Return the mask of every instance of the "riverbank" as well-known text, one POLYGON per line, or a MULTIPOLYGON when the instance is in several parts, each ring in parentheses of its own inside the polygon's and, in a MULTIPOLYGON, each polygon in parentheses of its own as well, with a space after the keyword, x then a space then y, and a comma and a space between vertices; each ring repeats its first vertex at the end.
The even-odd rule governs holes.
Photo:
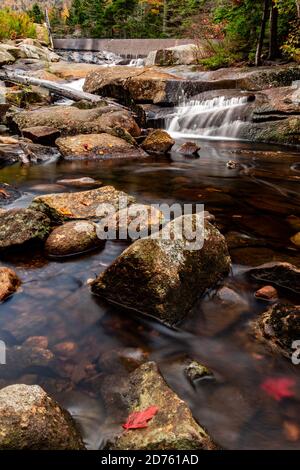
MULTIPOLYGON (((0 337, 6 344, 7 362, 0 369, 1 402, 0 423, 5 432, 0 448, 95 449, 227 449, 274 448, 295 449, 299 447, 299 382, 292 359, 292 342, 298 338, 299 250, 299 157, 297 128, 263 138, 262 142, 281 141, 285 146, 264 143, 239 140, 243 125, 261 129, 286 127, 298 119, 298 90, 292 84, 299 72, 296 65, 266 68, 209 72, 186 66, 144 68, 45 61, 42 55, 38 58, 20 58, 5 65, 9 70, 85 90, 116 101, 96 105, 85 101, 74 102, 56 97, 44 89, 5 83, 5 103, 1 104, 0 162, 1 166, 0 219, 1 293, 0 337), (158 204, 205 204, 205 241, 203 250, 189 251, 180 243, 170 240, 98 239, 97 230, 103 204, 115 205, 119 196, 126 197, 128 208, 143 207, 147 212, 142 224, 159 228, 167 223, 159 209, 149 217, 149 207, 158 204), (134 429, 135 418, 142 418, 145 427, 134 429)), ((111 221, 121 232, 123 207, 111 221)))

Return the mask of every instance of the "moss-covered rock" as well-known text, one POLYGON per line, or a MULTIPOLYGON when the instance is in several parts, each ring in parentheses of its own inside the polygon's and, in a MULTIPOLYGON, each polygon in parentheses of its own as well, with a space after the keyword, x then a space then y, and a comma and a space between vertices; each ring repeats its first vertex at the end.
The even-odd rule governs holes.
POLYGON ((158 129, 151 132, 142 143, 142 148, 146 151, 150 153, 157 154, 163 154, 168 153, 171 149, 175 142, 167 132, 160 129, 158 129))
POLYGON ((224 238, 218 230, 206 220, 202 223, 196 215, 181 217, 166 225, 155 238, 142 238, 136 241, 119 256, 92 284, 92 292, 120 305, 155 317, 168 324, 174 324, 184 319, 198 297, 207 289, 215 285, 230 269, 230 259, 224 238), (195 229, 196 224, 204 239, 203 248, 189 250, 186 239, 192 235, 184 230, 183 237, 177 237, 178 227, 185 228, 189 225, 195 229))
POLYGON ((260 316, 253 324, 253 329, 257 339, 267 344, 270 349, 277 353, 279 353, 288 358, 290 358, 292 354, 295 350, 292 348, 293 342, 299 340, 300 336, 300 306, 287 305, 279 304, 275 304, 260 316))
POLYGON ((98 238, 97 231, 97 225, 90 221, 70 221, 54 229, 46 240, 45 249, 48 256, 61 257, 80 254, 93 249, 104 245, 104 241, 98 238))
POLYGON ((247 123, 242 126, 239 132, 239 137, 254 142, 272 143, 286 145, 300 145, 300 116, 292 116, 280 121, 274 121, 258 123, 247 123))
POLYGON ((148 426, 142 429, 138 429, 124 430, 107 444, 106 449, 112 450, 212 450, 217 448, 206 432, 193 418, 191 412, 187 406, 168 386, 159 372, 155 363, 151 362, 147 362, 131 373, 127 384, 122 390, 120 399, 123 403, 128 415, 134 412, 143 411, 152 406, 157 407, 157 412, 153 418, 148 422, 148 426))
POLYGON ((0 215, 0 250, 18 247, 20 247, 25 244, 32 243, 37 243, 42 241, 46 238, 50 231, 50 219, 43 213, 35 210, 27 209, 12 209, 0 215))
POLYGON ((122 127, 133 136, 140 136, 140 129, 129 111, 116 109, 115 107, 101 106, 90 109, 79 109, 73 106, 53 106, 49 107, 43 107, 30 111, 25 111, 12 115, 12 124, 16 126, 20 132, 25 128, 31 127, 42 126, 54 127, 60 130, 62 135, 89 134, 107 132, 115 127, 122 127))
POLYGON ((51 398, 46 393, 42 388, 36 385, 29 386, 27 385, 16 384, 4 388, 0 390, 0 450, 77 450, 84 449, 82 439, 77 430, 72 418, 67 411, 63 409, 51 398))
POLYGON ((53 220, 57 222, 62 222, 77 219, 97 219, 101 218, 101 208, 103 204, 111 204, 117 211, 120 208, 119 201, 125 198, 128 204, 135 202, 134 198, 123 192, 117 190, 111 186, 105 186, 100 188, 92 190, 69 193, 63 193, 42 195, 34 198, 30 208, 43 212, 53 220))

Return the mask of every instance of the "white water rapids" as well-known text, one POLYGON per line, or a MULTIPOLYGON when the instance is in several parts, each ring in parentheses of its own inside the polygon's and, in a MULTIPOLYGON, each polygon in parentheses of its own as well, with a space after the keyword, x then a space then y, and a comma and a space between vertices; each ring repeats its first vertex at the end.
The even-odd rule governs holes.
POLYGON ((238 137, 239 131, 244 122, 242 118, 243 111, 247 102, 247 96, 235 97, 218 96, 210 99, 190 100, 184 102, 173 109, 171 113, 165 117, 165 129, 174 137, 195 138, 199 138, 203 137, 213 139, 213 138, 234 139, 238 137))

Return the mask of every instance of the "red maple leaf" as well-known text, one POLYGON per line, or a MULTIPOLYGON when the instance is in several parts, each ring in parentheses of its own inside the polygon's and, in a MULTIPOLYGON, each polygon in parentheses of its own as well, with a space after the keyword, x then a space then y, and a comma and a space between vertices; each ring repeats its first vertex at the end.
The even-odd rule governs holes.
POLYGON ((277 378, 269 378, 264 381, 261 385, 262 390, 270 396, 277 401, 280 401, 281 399, 295 396, 295 391, 290 389, 295 386, 295 380, 290 378, 284 377, 277 378))
POLYGON ((148 421, 152 419, 156 414, 158 412, 158 408, 155 406, 151 406, 146 409, 142 411, 139 411, 131 413, 128 417, 127 421, 124 425, 123 423, 123 428, 127 430, 132 429, 144 428, 148 427, 148 421))

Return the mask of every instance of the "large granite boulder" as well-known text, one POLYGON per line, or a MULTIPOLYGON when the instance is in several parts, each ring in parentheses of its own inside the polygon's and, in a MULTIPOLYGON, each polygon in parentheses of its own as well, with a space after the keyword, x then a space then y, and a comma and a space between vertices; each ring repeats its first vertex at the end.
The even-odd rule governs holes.
POLYGON ((84 449, 84 445, 81 437, 70 414, 59 406, 57 402, 50 398, 42 388, 36 385, 29 386, 27 385, 18 384, 11 385, 0 390, 0 450, 77 450, 84 449))
POLYGON ((151 131, 142 144, 142 148, 146 151, 150 153, 157 154, 164 154, 169 152, 175 143, 171 136, 165 131, 160 129, 151 131))
POLYGON ((230 268, 230 259, 224 238, 218 230, 205 219, 203 225, 201 217, 197 215, 187 215, 178 218, 164 227, 156 237, 148 237, 137 240, 118 257, 92 284, 92 292, 108 300, 130 309, 153 316, 168 324, 173 325, 184 319, 198 297, 207 289, 212 287, 227 274, 230 268), (203 248, 191 249, 187 241, 192 238, 191 231, 196 229, 203 240, 203 248), (178 232, 184 227, 183 236, 178 236, 178 232))
POLYGON ((85 219, 101 219, 101 208, 103 204, 110 204, 117 210, 121 209, 119 203, 125 200, 128 205, 136 201, 134 198, 123 192, 117 190, 111 186, 106 186, 93 190, 69 193, 63 193, 42 195, 34 198, 31 207, 32 209, 43 212, 53 220, 59 222, 70 220, 85 219))
POLYGON ((84 85, 84 91, 105 96, 110 96, 115 98, 122 102, 128 103, 131 100, 143 103, 148 102, 152 102, 156 104, 174 102, 174 97, 178 95, 181 84, 183 86, 185 82, 180 78, 165 72, 156 69, 146 68, 132 68, 124 66, 116 66, 97 70, 87 75, 84 85))
POLYGON ((110 439, 105 449, 114 450, 212 450, 218 448, 205 431, 194 419, 188 407, 168 386, 161 375, 155 363, 147 362, 130 374, 128 382, 120 387, 120 383, 112 385, 112 390, 108 388, 106 397, 114 407, 114 400, 121 404, 119 418, 124 416, 126 421, 125 412, 128 418, 131 413, 144 411, 151 407, 156 407, 156 412, 152 419, 148 421, 147 426, 139 429, 127 429, 110 439))
MULTIPOLYGON (((198 64, 198 56, 200 52, 195 44, 186 44, 163 49, 154 50, 149 53, 146 59, 146 66, 164 66, 185 65, 198 64)), ((200 49, 204 54, 204 47, 200 49)))
POLYGON ((54 127, 60 130, 62 135, 88 134, 105 132, 116 127, 121 127, 128 131, 134 137, 140 135, 140 129, 128 110, 121 110, 114 107, 102 106, 90 109, 79 109, 73 106, 52 106, 50 107, 43 107, 30 111, 25 111, 12 115, 12 124, 16 126, 20 132, 25 128, 31 127, 42 126, 54 127))
POLYGON ((63 157, 67 159, 96 159, 98 160, 116 158, 138 158, 148 156, 145 152, 136 146, 129 143, 124 139, 105 133, 99 134, 81 134, 74 136, 61 137, 56 140, 56 144, 63 157))
POLYGON ((46 238, 50 231, 50 219, 43 213, 35 210, 27 209, 11 209, 0 215, 0 250, 20 247, 26 244, 39 243, 43 241, 46 238))

